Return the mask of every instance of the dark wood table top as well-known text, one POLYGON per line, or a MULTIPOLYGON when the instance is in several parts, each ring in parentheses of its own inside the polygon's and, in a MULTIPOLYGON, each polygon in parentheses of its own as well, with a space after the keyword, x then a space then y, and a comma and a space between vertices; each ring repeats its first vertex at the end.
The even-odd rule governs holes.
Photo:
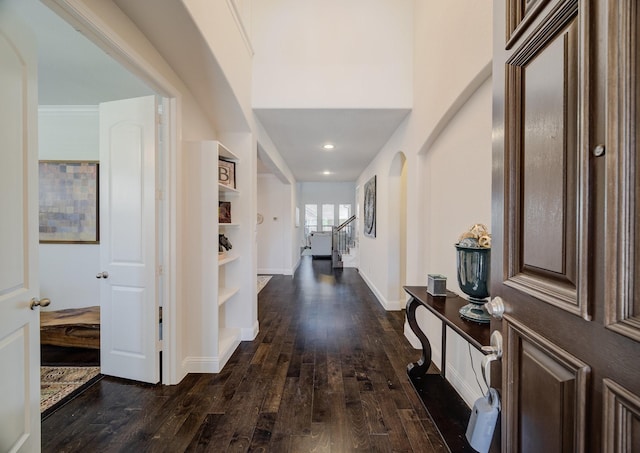
POLYGON ((447 291, 447 296, 433 296, 427 293, 427 286, 405 286, 404 289, 409 295, 416 299, 424 306, 438 317, 446 324, 468 341, 471 345, 480 351, 482 346, 488 346, 490 343, 490 325, 478 323, 461 318, 458 310, 469 302, 453 292, 447 291))

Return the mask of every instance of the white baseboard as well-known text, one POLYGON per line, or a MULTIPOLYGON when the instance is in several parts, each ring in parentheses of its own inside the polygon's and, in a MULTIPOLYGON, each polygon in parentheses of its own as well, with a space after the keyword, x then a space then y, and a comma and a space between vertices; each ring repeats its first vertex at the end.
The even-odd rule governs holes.
POLYGON ((404 308, 404 303, 400 301, 388 301, 380 292, 377 288, 366 275, 366 274, 361 271, 359 273, 367 285, 369 287, 385 310, 390 311, 398 311, 404 308))
POLYGON ((241 341, 250 341, 254 340, 259 332, 259 324, 258 320, 256 320, 252 328, 242 328, 240 333, 241 337, 241 341))
MULTIPOLYGON (((194 357, 193 356, 185 358, 182 365, 186 373, 219 373, 224 365, 218 357, 194 357)), ((226 363, 226 360, 223 362, 226 363)))
POLYGON ((258 274, 273 275, 287 275, 286 270, 282 268, 258 268, 257 271, 258 274))
POLYGON ((468 379, 466 379, 455 369, 451 363, 447 362, 446 373, 446 378, 470 408, 471 408, 476 400, 482 396, 475 382, 471 383, 468 379))

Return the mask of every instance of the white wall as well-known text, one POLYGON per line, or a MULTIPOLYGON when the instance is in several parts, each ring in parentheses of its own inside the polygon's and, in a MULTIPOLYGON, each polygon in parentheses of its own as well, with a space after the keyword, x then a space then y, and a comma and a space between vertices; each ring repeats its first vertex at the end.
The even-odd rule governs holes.
POLYGON ((239 104, 247 120, 251 117, 252 95, 251 90, 253 49, 249 34, 250 30, 251 6, 244 1, 219 1, 213 2, 197 0, 181 0, 196 25, 220 67, 233 92, 232 99, 239 104))
MULTIPOLYGON (((39 244, 40 296, 50 298, 53 304, 42 310, 57 310, 99 305, 99 280, 94 276, 100 271, 99 252, 99 244, 39 244)), ((38 120, 39 160, 99 160, 99 123, 97 106, 40 106, 38 120)))
POLYGON ((294 270, 291 251, 292 243, 290 239, 295 234, 292 230, 292 223, 290 206, 292 186, 282 183, 274 174, 260 174, 257 181, 258 193, 257 197, 258 213, 262 215, 264 219, 262 224, 257 225, 257 252, 258 256, 257 267, 259 274, 277 274, 292 275, 294 270))
MULTIPOLYGON (((492 9, 488 3, 469 0, 451 3, 432 0, 414 2, 414 101, 411 113, 356 182, 361 189, 373 175, 377 175, 378 216, 376 239, 360 236, 360 273, 384 306, 399 309, 401 305, 394 306, 395 295, 388 280, 389 270, 387 262, 376 258, 389 255, 391 244, 397 243, 390 237, 389 210, 390 169, 397 152, 403 152, 407 159, 406 285, 426 285, 427 273, 441 273, 447 275, 447 288, 457 290, 455 271, 455 250, 453 246, 459 235, 474 222, 490 222, 491 177, 491 98, 490 75, 492 48, 492 9)), ((469 353, 465 345, 452 339, 448 347, 448 377, 456 376, 451 382, 470 405, 480 393, 468 363, 469 353)), ((436 349, 440 343, 440 332, 432 327, 436 322, 426 310, 418 310, 418 322, 436 349)), ((409 329, 405 328, 406 335, 417 346, 409 329)), ((475 360, 476 370, 480 372, 479 363, 475 360)), ((434 361, 440 360, 434 352, 434 361)))
MULTIPOLYGON (((259 158, 265 166, 269 168, 274 176, 287 187, 287 196, 283 196, 281 201, 283 211, 288 219, 288 224, 282 224, 289 232, 284 247, 286 256, 283 274, 293 275, 299 264, 300 260, 299 246, 300 242, 300 227, 295 227, 296 213, 300 190, 293 174, 257 118, 254 117, 253 126, 258 141, 257 152, 259 158)), ((260 240, 258 227, 256 224, 256 237, 259 245, 260 240)), ((259 274, 267 268, 257 264, 259 274)), ((257 199, 256 211, 260 213, 261 205, 257 199)), ((258 247, 258 260, 261 254, 258 247)))
POLYGON ((425 282, 427 273, 447 275, 447 288, 461 294, 456 277, 456 255, 454 246, 459 236, 475 223, 482 223, 490 227, 491 219, 491 80, 487 79, 478 89, 451 121, 419 162, 419 166, 422 177, 420 181, 424 196, 422 206, 425 212, 423 223, 429 232, 425 243, 428 253, 423 254, 424 262, 419 266, 425 282))
MULTIPOLYGON (((320 204, 324 203, 339 204, 351 204, 355 209, 355 183, 349 182, 300 182, 300 205, 302 208, 306 204, 311 204, 315 203, 320 204)), ((301 219, 301 224, 305 223, 301 219)))
POLYGON ((294 108, 324 107, 329 108, 410 107, 412 102, 412 78, 413 0, 334 0, 314 1, 283 0, 254 0, 252 6, 252 38, 255 54, 253 61, 253 108, 281 107, 294 108))

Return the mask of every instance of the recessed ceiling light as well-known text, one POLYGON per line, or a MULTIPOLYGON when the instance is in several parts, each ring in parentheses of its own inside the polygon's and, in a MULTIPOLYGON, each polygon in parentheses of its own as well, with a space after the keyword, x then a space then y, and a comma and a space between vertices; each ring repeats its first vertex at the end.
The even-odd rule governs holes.
POLYGON ((328 143, 324 145, 323 144, 323 149, 327 150, 331 150, 335 148, 335 145, 328 143))
POLYGON ((332 173, 329 171, 323 171, 323 175, 329 175, 332 173))

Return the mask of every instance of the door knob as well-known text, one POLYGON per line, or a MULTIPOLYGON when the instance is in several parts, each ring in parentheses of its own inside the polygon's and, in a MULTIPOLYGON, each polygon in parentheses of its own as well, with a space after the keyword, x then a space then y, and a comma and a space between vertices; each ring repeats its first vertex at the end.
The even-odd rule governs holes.
POLYGON ((498 296, 492 299, 491 301, 486 303, 485 307, 488 313, 492 316, 498 319, 502 319, 503 315, 505 311, 505 307, 503 299, 498 296))
POLYGON ((96 278, 100 279, 101 278, 106 279, 110 276, 109 275, 107 271, 105 271, 98 273, 96 276, 96 278))
POLYGON ((45 307, 49 306, 51 302, 50 299, 46 298, 38 299, 34 297, 34 298, 31 299, 30 304, 30 309, 33 310, 37 307, 45 307))

